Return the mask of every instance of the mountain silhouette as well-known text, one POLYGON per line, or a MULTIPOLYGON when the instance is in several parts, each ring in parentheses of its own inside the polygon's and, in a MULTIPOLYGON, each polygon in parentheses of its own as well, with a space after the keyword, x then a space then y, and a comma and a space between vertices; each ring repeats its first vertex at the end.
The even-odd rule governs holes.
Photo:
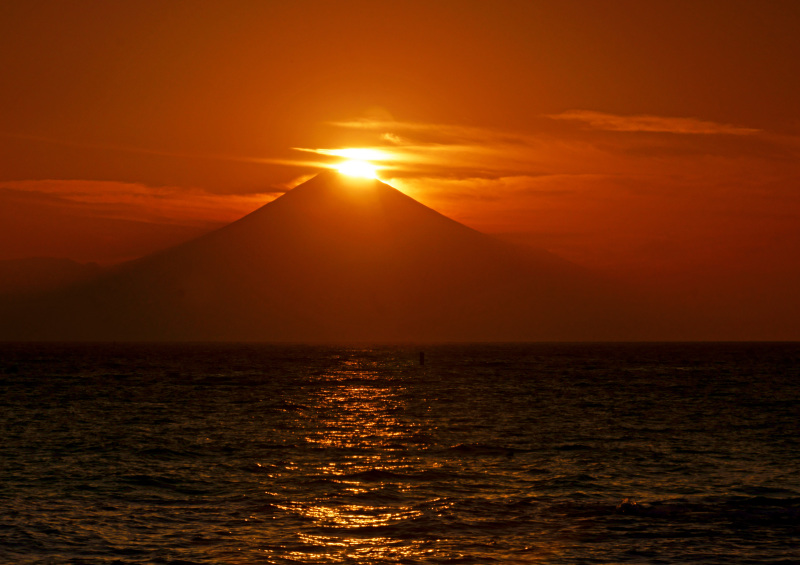
POLYGON ((378 180, 357 179, 326 171, 234 223, 189 242, 120 266, 86 284, 5 305, 0 338, 28 340, 239 340, 315 342, 598 340, 642 338, 643 325, 638 309, 601 278, 546 252, 513 246, 451 220, 378 180))
POLYGON ((94 263, 82 264, 69 259, 44 257, 31 257, 31 258, 0 260, 0 294, 23 294, 56 289, 67 285, 89 280, 95 277, 100 271, 100 267, 94 263))

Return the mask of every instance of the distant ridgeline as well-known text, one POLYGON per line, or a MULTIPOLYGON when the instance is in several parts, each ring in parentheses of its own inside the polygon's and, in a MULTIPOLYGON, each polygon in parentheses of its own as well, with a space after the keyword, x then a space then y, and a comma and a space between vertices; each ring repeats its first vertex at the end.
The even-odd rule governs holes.
POLYGON ((330 342, 598 340, 634 340, 654 337, 653 312, 591 273, 548 253, 507 244, 451 220, 380 181, 347 177, 326 171, 238 221, 195 240, 117 267, 89 281, 34 296, 6 298, 0 305, 0 340, 200 340, 330 342))

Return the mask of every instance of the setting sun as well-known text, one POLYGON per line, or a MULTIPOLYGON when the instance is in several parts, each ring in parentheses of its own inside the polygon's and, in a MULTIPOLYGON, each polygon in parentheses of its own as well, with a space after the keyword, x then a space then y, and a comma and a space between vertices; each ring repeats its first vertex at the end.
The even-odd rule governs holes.
POLYGON ((377 178, 377 167, 373 164, 367 161, 359 160, 347 160, 338 165, 336 168, 338 172, 350 176, 362 178, 373 179, 377 178))

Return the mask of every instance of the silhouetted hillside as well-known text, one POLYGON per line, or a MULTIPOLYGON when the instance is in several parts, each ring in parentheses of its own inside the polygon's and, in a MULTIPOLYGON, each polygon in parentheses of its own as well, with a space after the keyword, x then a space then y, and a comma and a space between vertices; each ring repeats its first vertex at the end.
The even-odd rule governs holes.
POLYGON ((86 264, 62 258, 34 257, 22 259, 12 259, 0 261, 0 295, 12 293, 17 294, 27 294, 51 290, 80 282, 85 282, 99 274, 101 268, 95 263, 86 264))
POLYGON ((648 336, 641 311, 603 281, 555 256, 506 244, 449 219, 379 181, 352 178, 325 172, 236 222, 190 242, 121 266, 91 283, 26 302, 7 305, 1 336, 6 339, 347 341, 488 341, 616 339, 640 339, 648 336))

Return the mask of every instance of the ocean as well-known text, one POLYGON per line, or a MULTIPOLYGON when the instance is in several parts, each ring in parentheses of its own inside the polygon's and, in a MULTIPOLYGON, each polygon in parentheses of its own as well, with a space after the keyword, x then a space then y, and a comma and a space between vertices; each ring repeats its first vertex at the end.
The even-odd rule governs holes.
POLYGON ((0 562, 100 564, 417 563, 800 563, 800 343, 578 344, 378 346, 301 346, 249 344, 0 344, 0 562))

